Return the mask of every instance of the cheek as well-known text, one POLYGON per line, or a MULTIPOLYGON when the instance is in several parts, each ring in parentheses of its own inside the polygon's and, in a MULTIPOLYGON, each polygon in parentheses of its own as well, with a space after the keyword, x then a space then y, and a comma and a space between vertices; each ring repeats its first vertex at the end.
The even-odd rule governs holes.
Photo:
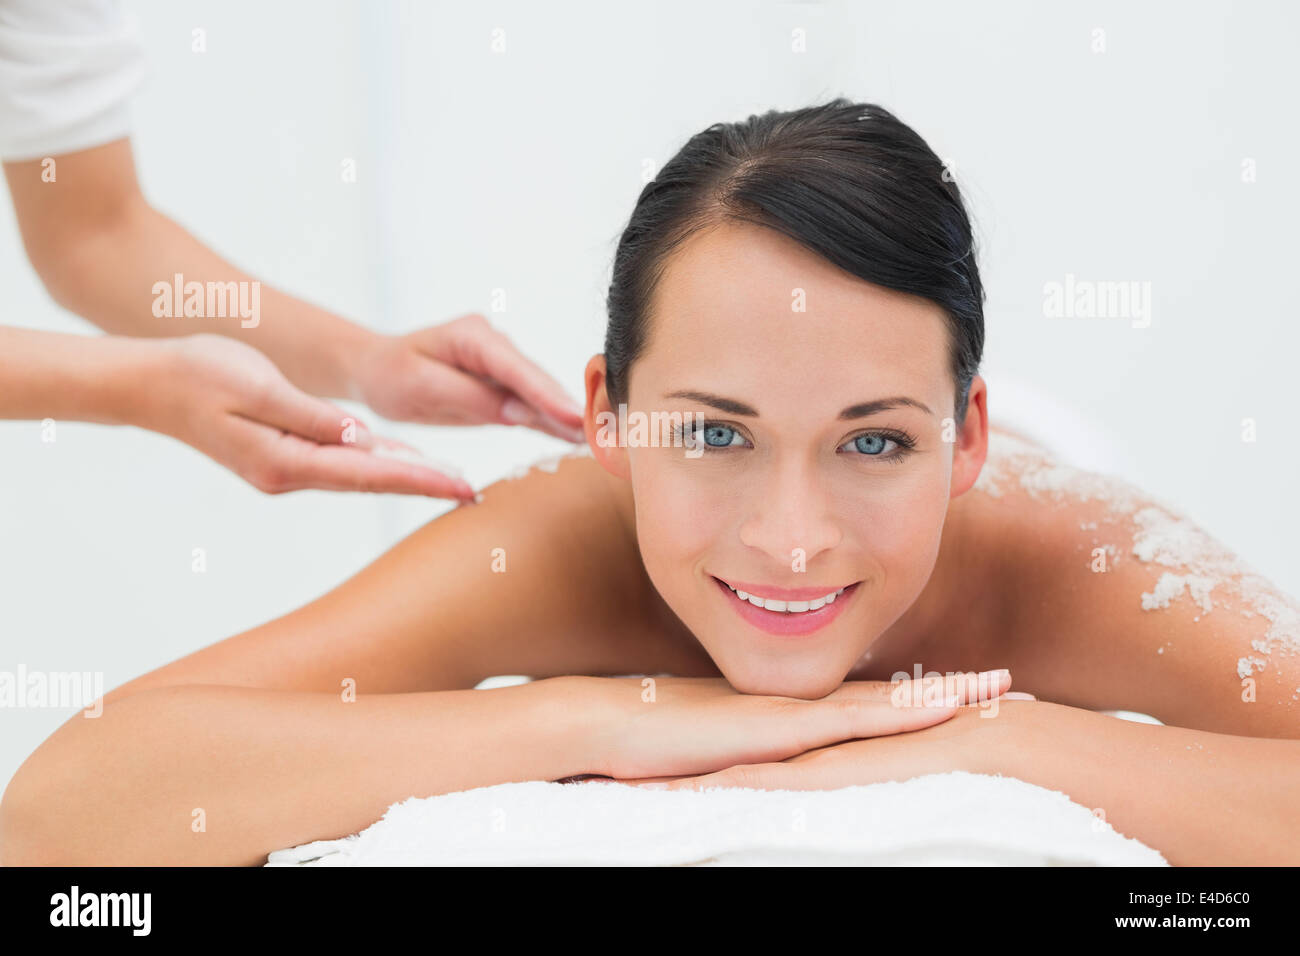
POLYGON ((855 541, 870 558, 892 576, 906 576, 913 571, 928 573, 937 554, 948 505, 947 482, 943 475, 934 475, 917 471, 894 483, 881 482, 867 489, 861 486, 845 491, 842 500, 847 503, 841 513, 847 540, 855 541))
POLYGON ((638 539, 643 560, 652 577, 658 583, 657 570, 670 567, 677 574, 689 569, 692 563, 715 546, 724 529, 726 520, 725 494, 720 496, 717 489, 705 483, 702 471, 688 467, 695 463, 669 460, 665 456, 682 453, 672 449, 638 449, 629 453, 638 539))

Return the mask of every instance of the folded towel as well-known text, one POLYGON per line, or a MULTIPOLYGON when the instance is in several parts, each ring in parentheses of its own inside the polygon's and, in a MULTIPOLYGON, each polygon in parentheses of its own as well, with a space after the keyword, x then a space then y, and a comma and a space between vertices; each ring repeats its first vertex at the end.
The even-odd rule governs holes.
POLYGON ((512 783, 426 798, 413 797, 390 807, 382 819, 355 836, 271 852, 266 865, 358 866, 471 865, 1048 865, 1168 866, 1161 853, 1125 836, 1064 794, 1011 778, 958 771, 828 791, 772 791, 720 788, 702 792, 644 790, 620 784, 512 783))

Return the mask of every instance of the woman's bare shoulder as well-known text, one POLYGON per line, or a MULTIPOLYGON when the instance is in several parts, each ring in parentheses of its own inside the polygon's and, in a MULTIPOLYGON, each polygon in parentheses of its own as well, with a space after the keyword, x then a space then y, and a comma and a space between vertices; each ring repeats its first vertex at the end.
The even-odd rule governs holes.
POLYGON ((602 468, 586 447, 535 463, 483 489, 479 503, 464 506, 445 517, 464 525, 464 534, 486 543, 486 535, 500 540, 494 553, 502 570, 474 591, 528 607, 526 633, 501 645, 494 664, 495 671, 543 676, 567 674, 675 673, 691 676, 716 673, 706 654, 662 600, 645 571, 636 539, 634 506, 629 484, 602 468))
POLYGON ((1150 714, 1168 724, 1255 736, 1300 737, 1300 606, 1188 517, 1124 479, 1074 468, 1034 442, 991 431, 989 458, 976 485, 964 498, 967 536, 1000 541, 996 586, 1006 599, 1004 646, 1009 654, 1017 687, 1054 701, 1094 709, 1128 709, 1150 714))
POLYGON ((336 692, 347 679, 371 694, 470 688, 487 676, 520 674, 536 677, 589 673, 656 673, 690 666, 689 647, 659 616, 628 525, 616 480, 589 458, 570 456, 538 463, 483 489, 479 502, 452 509, 419 528, 365 568, 318 599, 279 618, 205 648, 130 681, 107 695, 106 701, 151 688, 182 683, 210 683, 284 690, 336 692))

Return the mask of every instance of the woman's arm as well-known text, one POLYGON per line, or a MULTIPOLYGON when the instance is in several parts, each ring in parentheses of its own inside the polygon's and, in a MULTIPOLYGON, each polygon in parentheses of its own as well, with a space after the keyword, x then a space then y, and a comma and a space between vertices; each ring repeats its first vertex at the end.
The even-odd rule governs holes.
POLYGON ((553 780, 590 770, 583 710, 570 700, 564 679, 490 690, 395 694, 311 693, 216 685, 163 686, 108 703, 99 717, 73 716, 22 765, 0 803, 0 865, 107 865, 258 864, 274 849, 355 833, 374 822, 395 801, 510 781, 553 780))
POLYGON ((1123 833, 1157 849, 1175 866, 1294 866, 1300 863, 1300 814, 1295 803, 1300 792, 1300 740, 1241 736, 1121 720, 1107 715, 1039 701, 1007 706, 995 721, 1004 736, 983 753, 984 773, 1003 773, 1066 794, 1123 833))
POLYGON ((906 734, 837 744, 801 754, 780 762, 737 766, 706 775, 666 780, 629 779, 624 782, 694 790, 716 787, 799 790, 835 789, 955 771, 1005 775, 1063 793, 1126 836, 1143 841, 1175 865, 1296 865, 1300 860, 1300 819, 1295 803, 1300 787, 1300 740, 1254 738, 1140 723, 1044 701, 999 701, 995 704, 961 707, 951 720, 906 734))
MULTIPOLYGON (((301 609, 140 676, 105 695, 100 718, 73 717, 36 751, 11 780, 0 808, 0 856, 3 862, 253 862, 271 850, 308 840, 346 835, 374 821, 393 800, 515 779, 554 779, 594 770, 590 759, 572 762, 585 727, 573 724, 579 709, 555 706, 555 681, 484 692, 469 689, 491 673, 560 674, 619 660, 619 639, 635 640, 647 630, 633 620, 618 631, 615 600, 629 613, 637 606, 622 575, 626 544, 620 518, 606 506, 591 461, 572 460, 550 475, 540 471, 484 489, 482 503, 451 511, 416 532, 354 577, 301 609), (205 810, 207 833, 190 831, 194 810, 205 810), (556 567, 568 568, 570 587, 554 587, 556 567), (501 572, 493 572, 496 548, 505 549, 501 572), (347 686, 355 687, 356 703, 343 702, 347 686)), ((626 654, 627 673, 654 661, 654 639, 639 656, 626 654)))
POLYGON ((820 701, 740 695, 720 679, 660 679, 649 696, 639 679, 557 678, 496 690, 364 695, 345 685, 337 695, 200 684, 160 687, 106 703, 101 713, 73 716, 20 767, 0 802, 0 865, 258 864, 274 849, 351 834, 374 822, 393 802, 509 782, 556 779, 590 773, 611 776, 699 773, 751 760, 776 760, 842 740, 905 733, 949 719, 960 703, 1002 693, 1010 678, 968 674, 968 680, 923 682, 914 694, 905 686, 868 682, 852 683, 820 701))

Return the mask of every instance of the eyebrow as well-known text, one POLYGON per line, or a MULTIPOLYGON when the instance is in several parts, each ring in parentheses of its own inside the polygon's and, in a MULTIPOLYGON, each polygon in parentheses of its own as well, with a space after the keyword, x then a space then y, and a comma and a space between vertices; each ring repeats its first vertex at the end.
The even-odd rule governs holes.
MULTIPOLYGON (((838 418, 842 420, 850 420, 864 417, 903 406, 916 408, 932 416, 935 414, 924 403, 906 396, 895 396, 861 403, 847 407, 839 413, 838 418)), ((753 417, 759 417, 757 410, 743 402, 695 390, 678 390, 665 395, 664 398, 682 398, 705 404, 731 414, 753 417)))

